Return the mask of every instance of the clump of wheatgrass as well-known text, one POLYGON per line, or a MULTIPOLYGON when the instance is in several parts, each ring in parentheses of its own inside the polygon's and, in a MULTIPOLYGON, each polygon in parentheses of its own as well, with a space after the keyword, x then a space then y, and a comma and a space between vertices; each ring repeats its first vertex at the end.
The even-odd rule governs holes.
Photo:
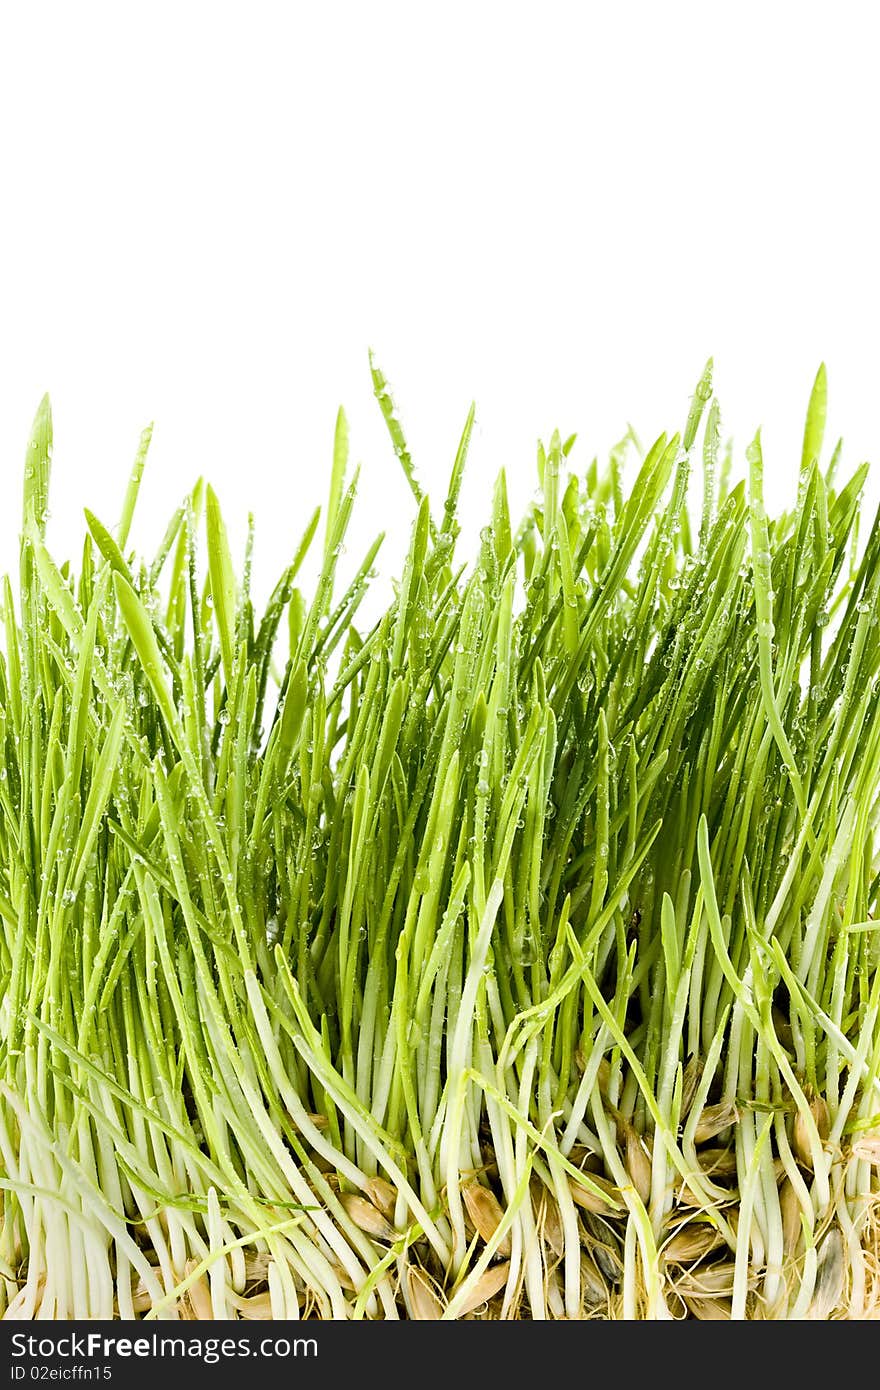
POLYGON ((373 367, 374 389, 417 504, 410 548, 390 605, 375 624, 358 623, 379 540, 340 594, 336 571, 356 494, 340 412, 323 527, 314 515, 258 621, 250 593, 250 547, 237 569, 214 492, 200 482, 180 505, 152 561, 131 553, 128 535, 150 437, 145 431, 117 525, 111 532, 90 512, 80 565, 57 564, 45 545, 52 429, 48 401, 40 405, 26 461, 19 586, 4 582, 5 647, 0 664, 0 1310, 7 1318, 775 1318, 860 1318, 877 1314, 880 1073, 877 811, 880 788, 880 525, 857 539, 865 467, 838 485, 839 446, 824 463, 825 375, 820 369, 809 406, 797 495, 789 512, 766 516, 759 437, 747 451, 747 479, 732 484, 731 449, 723 449, 709 366, 698 385, 683 432, 643 450, 630 432, 603 468, 570 466, 573 438, 538 449, 539 495, 515 530, 501 473, 477 553, 458 558, 456 509, 474 413, 468 417, 442 509, 422 495, 384 377, 373 367), (318 580, 304 594, 296 580, 310 546, 320 550, 318 580), (690 473, 701 475, 700 503, 689 511, 690 473))

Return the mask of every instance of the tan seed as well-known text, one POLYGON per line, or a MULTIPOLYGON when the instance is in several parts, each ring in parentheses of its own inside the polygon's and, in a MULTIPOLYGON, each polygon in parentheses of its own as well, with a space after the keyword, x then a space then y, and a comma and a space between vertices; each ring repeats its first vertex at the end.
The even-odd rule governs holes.
POLYGON ((561 1257, 564 1253, 564 1236, 561 1218, 558 1206, 554 1198, 540 1180, 533 1177, 531 1181, 531 1191, 533 1208, 537 1224, 545 1242, 556 1256, 561 1257))
POLYGON ((686 1063, 683 1075, 682 1095, 680 1119, 683 1122, 690 1110, 704 1070, 704 1064, 697 1054, 692 1054, 686 1063))
POLYGON ((702 1222, 691 1222, 679 1229, 665 1245, 663 1251, 667 1262, 688 1265, 703 1258, 723 1243, 720 1234, 714 1227, 702 1222))
MULTIPOLYGON (((675 1194, 679 1206, 703 1209, 706 1205, 706 1198, 700 1195, 684 1182, 675 1194)), ((732 1186, 726 1190, 727 1194, 723 1201, 734 1202, 738 1196, 738 1191, 736 1187, 732 1186)))
POLYGON ((698 1156, 701 1167, 705 1173, 713 1178, 722 1178, 734 1175, 737 1170, 736 1154, 734 1148, 716 1147, 704 1147, 698 1156))
POLYGON ((380 1211, 369 1201, 355 1193, 340 1193, 340 1202, 349 1216, 360 1229, 374 1238, 386 1243, 392 1243, 397 1237, 397 1233, 380 1211))
MULTIPOLYGON (((489 1242, 494 1236, 504 1217, 504 1212, 495 1194, 488 1188, 472 1180, 463 1187, 462 1194, 472 1224, 484 1241, 489 1242)), ((508 1257, 511 1252, 510 1235, 506 1234, 497 1246, 497 1254, 508 1257)))
POLYGON ((676 1293, 686 1298, 713 1298, 732 1294, 735 1266, 732 1260, 717 1264, 697 1267, 682 1274, 675 1282, 676 1293))
POLYGON ((697 1298, 691 1297, 686 1299, 686 1305, 694 1317, 699 1320, 731 1320, 731 1304, 729 1300, 721 1298, 697 1298))
MULTIPOLYGON (((793 1126, 793 1147, 797 1156, 803 1165, 811 1171, 813 1167, 813 1158, 807 1125, 799 1109, 795 1115, 793 1126)), ((819 1134, 820 1139, 824 1144, 830 1132, 830 1119, 827 1104, 822 1096, 813 1096, 809 1102, 810 1112, 819 1134)))
POLYGON ((589 1174, 590 1182, 603 1193, 607 1193, 607 1199, 569 1177, 569 1186, 573 1200, 577 1205, 594 1214, 607 1217, 621 1214, 624 1210, 619 1189, 599 1174, 589 1174), (618 1204, 617 1210, 612 1204, 615 1200, 618 1204))
POLYGON ((473 1312, 494 1297, 506 1285, 510 1270, 509 1260, 502 1263, 490 1266, 476 1281, 464 1301, 459 1307, 459 1316, 464 1316, 473 1312))
POLYGON ((367 1180, 364 1190, 368 1198, 389 1222, 393 1222, 397 1199, 397 1191, 388 1181, 376 1175, 367 1180))
POLYGON ((779 1188, 779 1197, 783 1235, 783 1249, 786 1257, 792 1257, 796 1252, 801 1233, 801 1207, 796 1190, 790 1179, 786 1177, 779 1188))
POLYGON ((676 1203, 680 1207, 699 1209, 705 1205, 703 1199, 686 1184, 683 1183, 676 1193, 676 1203))
POLYGON ((706 1143, 738 1121, 739 1116, 737 1108, 732 1102, 724 1101, 714 1105, 705 1106, 701 1112, 694 1134, 694 1140, 697 1145, 706 1143))
POLYGON ((582 1228, 581 1242, 608 1283, 616 1288, 622 1279, 623 1267, 617 1248, 612 1244, 613 1238, 602 1220, 585 1210, 581 1218, 582 1228))
POLYGON ((631 1123, 624 1122, 625 1148, 625 1165, 633 1186, 644 1204, 650 1200, 652 1185, 652 1164, 643 1141, 631 1123))
POLYGON ((409 1266, 407 1273, 407 1285, 411 1318, 415 1320, 438 1320, 442 1317, 443 1306, 425 1272, 416 1266, 409 1266))
POLYGON ((601 1156, 597 1153, 583 1145, 576 1144, 572 1146, 568 1156, 570 1162, 584 1172, 592 1173, 597 1172, 602 1173, 604 1165, 601 1156))
POLYGON ((619 1255, 611 1245, 597 1241, 588 1245, 588 1249, 601 1273, 605 1279, 611 1286, 616 1287, 621 1283, 623 1276, 623 1265, 619 1255))
POLYGON ((584 1300, 588 1307, 596 1307, 606 1304, 608 1300, 608 1289, 598 1267, 588 1255, 582 1253, 581 1260, 581 1277, 584 1300))

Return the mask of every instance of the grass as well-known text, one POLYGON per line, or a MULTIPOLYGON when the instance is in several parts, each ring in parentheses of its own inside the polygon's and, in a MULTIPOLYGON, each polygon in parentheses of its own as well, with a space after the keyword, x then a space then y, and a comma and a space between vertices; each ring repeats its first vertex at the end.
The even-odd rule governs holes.
POLYGON ((877 1315, 880 1071, 877 811, 880 788, 880 525, 859 528, 866 467, 838 484, 839 447, 824 457, 825 370, 811 393, 797 493, 785 514, 766 516, 759 436, 736 482, 707 366, 680 435, 661 435, 645 453, 629 434, 604 466, 573 467, 573 438, 539 448, 539 494, 516 529, 500 474, 476 554, 458 558, 457 500, 474 416, 469 414, 441 509, 423 497, 384 377, 373 367, 376 395, 415 498, 411 544, 390 605, 375 624, 358 624, 379 541, 343 589, 337 572, 356 493, 340 411, 325 514, 311 518, 259 621, 249 591, 250 552, 236 565, 215 493, 201 482, 181 502, 153 559, 136 556, 127 543, 150 435, 144 432, 119 521, 111 531, 89 512, 81 560, 59 566, 45 546, 52 430, 48 400, 39 407, 26 462, 18 597, 6 579, 0 700, 0 1310, 8 1318, 863 1318, 877 1315), (307 593, 296 582, 310 549, 320 572, 307 593), (702 474, 698 507, 688 497, 691 472, 702 474))

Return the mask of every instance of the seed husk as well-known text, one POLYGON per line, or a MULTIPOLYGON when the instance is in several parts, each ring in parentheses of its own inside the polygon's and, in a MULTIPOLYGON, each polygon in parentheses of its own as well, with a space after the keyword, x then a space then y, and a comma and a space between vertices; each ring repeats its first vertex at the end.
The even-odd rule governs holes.
POLYGON ((711 1298, 732 1294, 733 1288, 735 1265, 731 1260, 716 1264, 699 1266, 683 1272, 675 1280, 674 1286, 678 1294, 685 1298, 711 1298))
POLYGON ((268 1271, 272 1258, 268 1251, 246 1252, 245 1259, 245 1266, 246 1280, 248 1284, 264 1283, 268 1276, 268 1271))
POLYGON ((538 1179, 533 1178, 531 1183, 532 1203, 537 1223, 545 1241, 555 1255, 561 1258, 564 1253, 564 1236, 561 1218, 557 1202, 545 1186, 538 1179))
POLYGON ((723 1239, 717 1229, 705 1222, 689 1222, 675 1233, 664 1245, 663 1250, 667 1262, 685 1265, 689 1265, 703 1258, 724 1243, 723 1239))
MULTIPOLYGON (((686 1183, 682 1183, 676 1192, 676 1199, 679 1206, 688 1208, 703 1209, 706 1204, 706 1198, 698 1194, 686 1183)), ((724 1199, 712 1199, 714 1207, 737 1201, 738 1191, 735 1186, 725 1190, 727 1194, 724 1199)))
POLYGON ((459 1316, 465 1316, 486 1304, 506 1285, 510 1270, 510 1261, 500 1263, 489 1266, 475 1282, 471 1290, 459 1308, 459 1316))
POLYGON ((705 1147, 699 1152, 698 1157, 702 1170, 713 1179, 729 1177, 735 1174, 737 1170, 737 1162, 735 1150, 730 1147, 705 1147))
POLYGON ((607 1303, 609 1295, 608 1288, 597 1265, 586 1253, 582 1253, 580 1266, 583 1295, 587 1307, 597 1307, 607 1303))
POLYGON ((370 1201, 356 1193, 341 1193, 339 1200, 349 1216, 360 1229, 372 1237, 385 1243, 391 1243, 397 1239, 397 1233, 386 1218, 370 1201))
POLYGON ((713 1105, 704 1106, 694 1132, 694 1141, 698 1146, 706 1143, 727 1129, 738 1121, 739 1113, 735 1104, 729 1101, 724 1101, 713 1105))
POLYGON ((569 1157, 571 1163, 585 1173, 603 1173, 604 1164, 601 1155, 581 1144, 572 1145, 569 1157))
MULTIPOLYGON (((793 1148, 802 1165, 812 1171, 813 1165, 813 1158, 807 1125, 799 1109, 794 1116, 792 1135, 793 1148)), ((830 1131, 830 1118, 827 1103, 822 1096, 813 1096, 809 1103, 809 1109, 823 1145, 828 1138, 830 1131)))
MULTIPOLYGON (((473 1181, 463 1185, 462 1194, 469 1217, 476 1231, 488 1243, 492 1239, 504 1217, 504 1211, 494 1193, 488 1188, 477 1182, 473 1181)), ((500 1240, 496 1252, 502 1256, 509 1256, 512 1250, 509 1233, 500 1240)))
POLYGON ((723 1298, 710 1298, 686 1297, 685 1302, 688 1309, 697 1320, 730 1320, 732 1313, 731 1300, 723 1298))
POLYGON ((237 1305, 237 1310, 240 1318, 247 1320, 272 1320, 272 1306, 270 1293, 266 1291, 240 1300, 237 1305))
POLYGON ((815 1289, 808 1313, 810 1320, 828 1320, 842 1300, 845 1286, 844 1244, 841 1229, 834 1224, 824 1237, 819 1252, 815 1289))
MULTIPOLYGON (((187 1290, 187 1297, 193 1320, 213 1320, 214 1316, 209 1281, 204 1273, 196 1278, 187 1290)), ((198 1267, 199 1262, 191 1259, 185 1263, 185 1273, 187 1277, 198 1267)))
POLYGON ((397 1200, 397 1190, 385 1179, 377 1175, 368 1179, 364 1186, 364 1190, 368 1198, 381 1214, 391 1223, 393 1221, 397 1200))
POLYGON ((839 1226, 831 1226, 819 1248, 819 1263, 816 1270, 816 1289, 809 1307, 808 1318, 826 1323, 840 1303, 847 1281, 847 1271, 844 1260, 844 1237, 839 1226))
POLYGON ((624 1122, 625 1149, 625 1165, 633 1186, 644 1204, 650 1200, 652 1185, 652 1163, 642 1139, 631 1124, 624 1122))
POLYGON ((426 1273, 419 1266, 410 1265, 407 1270, 407 1286, 410 1315, 413 1320, 438 1320, 442 1317, 443 1305, 426 1273))
POLYGON ((704 1062, 695 1052, 689 1058, 684 1068, 682 1084, 682 1095, 680 1117, 682 1123, 689 1113, 704 1070, 704 1062))
POLYGON ((142 1279, 139 1277, 133 1280, 131 1298, 133 1311, 137 1313, 143 1313, 149 1311, 152 1307, 152 1296, 146 1287, 142 1279))
POLYGON ((614 1243, 614 1237, 600 1218, 585 1210, 581 1214, 582 1235, 581 1243, 595 1262, 604 1278, 612 1287, 616 1287, 622 1279, 623 1265, 618 1249, 614 1243))
POLYGON ((608 1192, 608 1201, 573 1179, 569 1177, 569 1186, 573 1200, 580 1207, 599 1216, 612 1217, 620 1214, 623 1207, 619 1189, 599 1174, 590 1174, 590 1181, 603 1192, 608 1192), (618 1204, 617 1210, 612 1204, 615 1200, 618 1204))

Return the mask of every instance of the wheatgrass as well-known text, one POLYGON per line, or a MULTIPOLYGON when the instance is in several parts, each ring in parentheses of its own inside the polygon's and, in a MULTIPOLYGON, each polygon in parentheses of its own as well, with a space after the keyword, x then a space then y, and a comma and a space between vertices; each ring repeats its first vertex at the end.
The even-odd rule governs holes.
POLYGON ((706 365, 680 434, 663 434, 644 451, 630 429, 605 464, 578 462, 574 436, 538 448, 538 492, 516 528, 500 472, 477 548, 459 557, 458 501, 475 412, 469 412, 441 508, 424 494, 384 375, 371 363, 375 393, 415 504, 410 547, 386 611, 364 618, 382 536, 352 566, 342 558, 358 485, 344 412, 338 413, 325 514, 311 516, 260 617, 251 591, 252 526, 240 564, 232 553, 218 495, 200 480, 179 504, 153 558, 128 545, 152 431, 144 430, 116 526, 88 512, 81 557, 60 563, 46 545, 53 421, 41 402, 26 457, 19 576, 4 580, 0 697, 0 1314, 11 1319, 862 1319, 880 1310, 880 855, 880 525, 864 513, 865 465, 839 485, 841 446, 824 451, 827 386, 821 368, 810 399, 796 494, 787 512, 767 514, 760 435, 738 480, 706 365), (299 574, 311 553, 318 576, 304 587, 299 574))

